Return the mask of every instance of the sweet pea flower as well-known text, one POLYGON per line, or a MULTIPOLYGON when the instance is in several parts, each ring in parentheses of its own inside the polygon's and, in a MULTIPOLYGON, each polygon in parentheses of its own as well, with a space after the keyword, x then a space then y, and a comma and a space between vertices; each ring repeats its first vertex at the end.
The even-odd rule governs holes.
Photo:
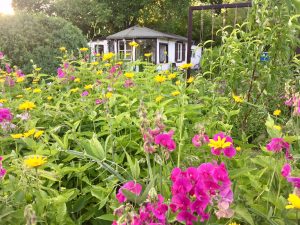
POLYGON ((60 66, 57 70, 57 74, 58 78, 64 78, 65 76, 65 74, 61 67, 60 66))
POLYGON ((83 97, 90 95, 89 94, 89 92, 87 91, 83 91, 81 95, 83 97))
POLYGON ((5 122, 5 121, 10 122, 13 118, 13 116, 10 110, 11 109, 5 108, 0 108, 0 123, 5 122))
POLYGON ((290 164, 286 163, 287 164, 283 164, 285 165, 283 166, 281 171, 281 175, 286 178, 287 177, 289 177, 291 173, 291 168, 290 164))
POLYGON ((194 146, 198 148, 199 147, 200 147, 204 144, 209 143, 209 137, 207 135, 203 134, 196 134, 192 139, 192 143, 194 146))
POLYGON ((207 144, 211 147, 211 151, 213 155, 221 155, 222 152, 226 157, 231 158, 236 155, 236 150, 233 145, 233 141, 231 137, 226 135, 222 132, 219 133, 214 135, 213 139, 210 139, 209 144, 207 144))
POLYGON ((176 144, 174 140, 173 141, 172 137, 174 133, 174 132, 175 131, 171 130, 167 133, 157 134, 159 135, 155 136, 155 144, 160 145, 166 148, 171 152, 175 150, 176 146, 176 144))
POLYGON ((116 194, 116 196, 117 200, 121 203, 125 202, 127 200, 125 196, 122 191, 124 189, 128 190, 129 191, 138 196, 138 194, 139 196, 142 190, 142 185, 139 185, 141 184, 134 182, 136 181, 130 181, 126 183, 119 189, 117 196, 116 194))

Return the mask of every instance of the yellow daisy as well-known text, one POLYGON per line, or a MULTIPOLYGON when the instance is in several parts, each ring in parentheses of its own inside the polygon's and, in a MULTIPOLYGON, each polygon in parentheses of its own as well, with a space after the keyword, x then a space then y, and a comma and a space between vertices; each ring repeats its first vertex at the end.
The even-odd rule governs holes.
POLYGON ((47 162, 46 157, 38 155, 30 155, 32 156, 28 156, 25 160, 24 158, 24 163, 27 167, 31 168, 35 168, 45 164, 47 162))

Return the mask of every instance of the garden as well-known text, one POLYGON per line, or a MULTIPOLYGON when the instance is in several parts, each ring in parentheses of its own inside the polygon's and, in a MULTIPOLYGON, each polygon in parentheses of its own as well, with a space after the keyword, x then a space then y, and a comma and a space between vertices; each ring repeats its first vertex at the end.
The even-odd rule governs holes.
MULTIPOLYGON (((92 52, 79 40, 75 50, 63 45, 56 48, 57 55, 48 65, 60 64, 50 73, 51 67, 47 68, 47 72, 31 58, 27 58, 26 71, 22 70, 23 65, 15 65, 0 45, 0 224, 97 225, 175 225, 179 224, 232 225, 298 225, 300 219, 300 59, 296 52, 299 43, 299 1, 280 1, 254 0, 245 21, 239 24, 222 27, 216 32, 221 34, 221 45, 215 46, 209 40, 201 44, 203 51, 200 70, 190 72, 191 64, 186 63, 179 67, 162 71, 150 61, 151 54, 145 54, 145 60, 130 61, 122 60, 112 52, 101 54, 92 52)), ((132 47, 139 48, 137 43, 131 42, 132 47)))

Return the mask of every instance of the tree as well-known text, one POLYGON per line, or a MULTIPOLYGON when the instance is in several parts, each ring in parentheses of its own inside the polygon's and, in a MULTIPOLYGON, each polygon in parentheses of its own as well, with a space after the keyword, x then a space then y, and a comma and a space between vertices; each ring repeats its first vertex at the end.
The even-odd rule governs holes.
POLYGON ((13 65, 20 65, 23 70, 27 73, 31 73, 32 67, 30 62, 31 58, 37 65, 43 69, 43 72, 50 73, 54 72, 59 64, 57 57, 61 55, 59 52, 59 47, 64 46, 70 51, 75 50, 79 47, 86 46, 86 41, 80 30, 72 25, 72 24, 61 18, 49 17, 41 14, 37 15, 32 15, 20 13, 14 16, 0 16, 0 51, 4 52, 12 61, 13 65))
POLYGON ((48 12, 53 2, 53 0, 13 0, 12 3, 12 5, 15 10, 22 11, 31 12, 29 13, 38 12, 48 12))

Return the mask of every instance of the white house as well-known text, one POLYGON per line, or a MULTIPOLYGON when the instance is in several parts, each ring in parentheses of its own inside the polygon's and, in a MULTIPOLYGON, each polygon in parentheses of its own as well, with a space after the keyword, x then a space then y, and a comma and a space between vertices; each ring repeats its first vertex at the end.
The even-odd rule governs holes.
MULTIPOLYGON (((103 53, 113 52, 123 60, 149 60, 158 65, 158 69, 164 70, 168 69, 172 66, 177 67, 187 62, 187 38, 182 36, 160 32, 144 27, 134 26, 109 36, 105 39, 101 40, 91 41, 89 44, 92 51, 93 52, 102 54, 103 53), (134 41, 140 45, 135 48, 128 44, 133 41, 134 41), (151 53, 151 57, 146 58, 145 53, 151 53)), ((197 54, 193 54, 192 62, 194 65, 199 64, 201 56, 201 49, 197 49, 197 54)))

